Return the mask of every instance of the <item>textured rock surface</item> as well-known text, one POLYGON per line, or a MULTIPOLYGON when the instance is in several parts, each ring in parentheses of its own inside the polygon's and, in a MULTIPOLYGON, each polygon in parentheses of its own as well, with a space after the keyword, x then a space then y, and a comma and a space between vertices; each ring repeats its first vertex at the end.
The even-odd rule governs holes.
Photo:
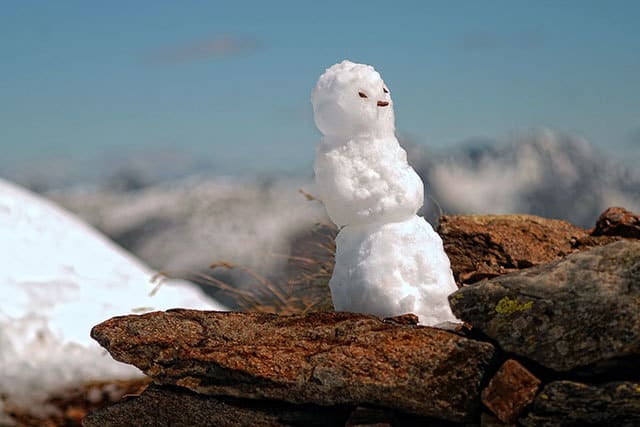
POLYGON ((351 413, 348 419, 344 425, 344 427, 388 427, 411 426, 446 427, 456 427, 462 424, 431 418, 427 418, 409 415, 382 408, 364 407, 356 407, 351 413))
POLYGON ((518 421, 526 427, 587 426, 605 426, 628 427, 640 425, 640 383, 628 382, 616 382, 594 386, 568 381, 557 381, 547 385, 536 398, 528 416, 518 421))
POLYGON ((483 412, 480 418, 480 427, 515 427, 517 424, 506 424, 501 421, 491 413, 483 412))
POLYGON ((151 385, 142 394, 128 397, 110 407, 102 408, 86 416, 83 420, 84 427, 128 427, 132 426, 171 427, 187 426, 206 427, 257 426, 344 427, 377 427, 410 426, 450 427, 455 424, 450 422, 399 413, 386 409, 377 408, 338 406, 328 408, 310 404, 301 405, 269 400, 257 400, 201 395, 180 387, 151 385))
POLYGON ((533 402, 537 391, 541 381, 518 362, 510 358, 503 364, 482 393, 482 401, 503 423, 514 423, 527 405, 533 402))
POLYGON ((598 219, 595 228, 592 233, 595 236, 605 235, 612 236, 617 236, 640 239, 640 215, 631 212, 619 207, 610 207, 598 219))
POLYGON ((344 427, 393 427, 394 425, 398 425, 399 421, 394 415, 392 411, 387 410, 362 407, 358 407, 353 410, 345 424, 344 427))
POLYGON ((329 410, 312 405, 295 405, 270 401, 252 401, 244 399, 220 398, 199 395, 181 388, 160 387, 152 385, 139 396, 130 397, 116 404, 90 414, 82 420, 85 427, 124 427, 137 426, 160 427, 179 427, 183 426, 206 427, 257 426, 261 427, 292 426, 332 426, 343 425, 349 415, 349 408, 333 408, 329 410))
POLYGON ((442 237, 445 250, 449 256, 456 281, 460 283, 473 283, 485 278, 492 278, 508 272, 550 262, 561 258, 578 250, 612 242, 617 238, 608 236, 598 237, 590 236, 588 231, 564 221, 549 219, 531 215, 459 215, 441 217, 438 232, 442 237))
POLYGON ((316 313, 304 316, 281 317, 257 313, 205 312, 189 310, 174 310, 138 316, 115 317, 93 328, 92 336, 118 360, 139 367, 157 383, 179 385, 204 394, 280 400, 296 403, 313 403, 323 405, 351 405, 366 404, 396 409, 409 413, 458 421, 469 418, 474 412, 478 403, 480 382, 494 353, 492 345, 433 328, 386 323, 372 316, 344 313, 316 313))
POLYGON ((498 342, 504 350, 524 356, 554 370, 563 371, 618 357, 640 355, 640 247, 640 241, 624 240, 612 244, 571 255, 559 261, 502 276, 460 289, 449 297, 454 313, 498 342))

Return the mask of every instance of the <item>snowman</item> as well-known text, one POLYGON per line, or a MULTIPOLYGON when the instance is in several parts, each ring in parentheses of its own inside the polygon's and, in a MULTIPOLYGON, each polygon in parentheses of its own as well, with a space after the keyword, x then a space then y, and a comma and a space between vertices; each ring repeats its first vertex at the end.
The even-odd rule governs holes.
POLYGON ((333 303, 336 310, 368 313, 383 317, 415 313, 423 325, 434 325, 446 322, 459 322, 451 311, 447 296, 457 290, 448 259, 439 236, 423 218, 416 215, 423 203, 423 182, 407 161, 406 152, 400 146, 395 134, 393 103, 388 87, 372 66, 344 61, 331 67, 321 76, 312 92, 312 100, 315 123, 324 136, 316 150, 315 173, 317 188, 329 216, 340 229, 336 239, 336 263, 330 283, 333 303))

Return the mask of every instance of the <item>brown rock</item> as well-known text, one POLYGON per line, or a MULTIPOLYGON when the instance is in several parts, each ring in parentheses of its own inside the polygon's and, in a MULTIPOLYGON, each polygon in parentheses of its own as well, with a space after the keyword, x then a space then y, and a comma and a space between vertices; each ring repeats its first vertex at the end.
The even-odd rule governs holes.
POLYGON ((610 207, 598 218, 595 229, 593 230, 592 235, 597 236, 618 236, 628 238, 633 238, 640 239, 640 216, 620 207, 610 207))
POLYGON ((597 372, 624 359, 638 360, 640 353, 640 241, 624 239, 611 244, 576 253, 554 262, 511 273, 486 281, 463 287, 449 296, 449 301, 454 314, 496 342, 505 351, 519 355, 558 372, 576 370, 597 372))
POLYGON ((388 427, 411 426, 446 427, 459 426, 459 423, 454 423, 433 418, 420 417, 383 408, 365 407, 356 407, 351 413, 343 427, 388 427))
POLYGON ((189 310, 171 310, 138 316, 134 315, 113 318, 93 328, 92 335, 117 360, 137 366, 158 383, 179 385, 203 394, 262 399, 274 399, 297 403, 312 403, 322 405, 368 405, 385 407, 419 415, 457 421, 472 417, 479 401, 479 387, 486 368, 494 354, 494 346, 434 328, 386 323, 373 316, 348 313, 315 313, 306 315, 280 316, 259 313, 209 312, 189 310))
POLYGON ((445 250, 450 258, 455 279, 460 284, 474 283, 486 278, 492 278, 512 271, 550 262, 561 258, 578 250, 609 243, 615 240, 615 237, 598 237, 590 236, 588 231, 564 221, 549 219, 531 215, 458 215, 441 217, 438 231, 443 240, 445 250))
POLYGON ((393 323, 401 325, 418 325, 420 319, 415 314, 409 313, 408 314, 398 315, 399 316, 388 317, 383 319, 384 322, 393 323))
POLYGON ((159 427, 232 427, 257 426, 262 427, 293 426, 334 426, 343 425, 349 414, 349 408, 339 407, 328 409, 312 405, 295 405, 270 401, 259 401, 198 395, 185 389, 176 387, 161 387, 152 385, 141 395, 127 398, 111 406, 96 411, 83 418, 83 427, 125 427, 136 426, 159 427))
POLYGON ((480 418, 480 427, 513 427, 517 424, 506 424, 501 421, 491 413, 483 412, 480 418))
MULTIPOLYGON (((4 412, 12 418, 6 419, 0 409, 0 426, 4 427, 13 426, 25 427, 30 426, 44 427, 63 426, 75 426, 80 425, 80 421, 87 413, 112 404, 121 399, 124 395, 139 394, 147 387, 150 379, 144 378, 143 379, 100 381, 95 381, 58 390, 45 402, 47 410, 34 413, 33 408, 29 406, 18 406, 13 402, 4 402, 4 412), (14 424, 7 424, 10 420, 14 420, 14 424)), ((0 396, 0 404, 3 400, 0 396)))
POLYGON ((482 391, 482 402, 504 423, 513 425, 525 407, 532 403, 534 399, 541 381, 537 378, 518 362, 512 359, 505 362, 491 380, 488 386, 482 391))
POLYGON ((391 427, 399 424, 399 420, 394 415, 392 411, 376 408, 358 407, 353 410, 344 426, 347 427, 391 427))
POLYGON ((640 426, 640 382, 623 381, 592 385, 570 381, 555 381, 546 385, 536 398, 527 416, 518 420, 524 427, 593 426, 635 427, 640 426))

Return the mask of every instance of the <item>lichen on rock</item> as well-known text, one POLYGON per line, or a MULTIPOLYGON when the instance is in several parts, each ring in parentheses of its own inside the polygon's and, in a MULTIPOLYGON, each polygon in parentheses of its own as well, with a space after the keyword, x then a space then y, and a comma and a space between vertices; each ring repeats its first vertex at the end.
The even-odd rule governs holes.
POLYGON ((528 301, 524 303, 516 299, 511 299, 507 296, 503 297, 495 307, 495 311, 499 314, 508 316, 514 313, 519 312, 523 312, 531 309, 533 305, 533 301, 528 301))
POLYGON ((573 254, 561 260, 515 272, 462 288, 448 298, 456 315, 498 342, 502 349, 525 357, 556 371, 565 371, 617 358, 640 355, 640 245, 640 241, 625 240, 573 254))

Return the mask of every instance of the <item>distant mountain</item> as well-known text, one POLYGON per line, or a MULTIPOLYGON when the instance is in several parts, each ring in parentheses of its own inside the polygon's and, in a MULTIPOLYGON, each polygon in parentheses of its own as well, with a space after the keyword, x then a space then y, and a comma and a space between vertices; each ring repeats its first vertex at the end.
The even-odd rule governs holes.
POLYGON ((172 272, 198 272, 214 262, 224 260, 250 268, 259 274, 268 275, 283 268, 293 239, 301 233, 311 229, 316 222, 326 218, 320 203, 307 201, 298 191, 302 188, 312 192, 312 182, 301 180, 288 180, 190 177, 185 179, 144 186, 134 189, 127 185, 110 186, 102 189, 73 188, 46 193, 51 198, 82 217, 155 268, 172 272))
POLYGON ((551 218, 564 219, 582 227, 590 227, 601 212, 607 207, 617 205, 636 211, 640 209, 640 168, 629 168, 598 152, 582 138, 545 129, 530 133, 508 144, 500 145, 484 140, 471 142, 442 153, 431 153, 421 145, 407 144, 410 162, 422 177, 425 183, 426 202, 422 213, 432 220, 438 217, 440 208, 447 213, 529 213, 551 218))

